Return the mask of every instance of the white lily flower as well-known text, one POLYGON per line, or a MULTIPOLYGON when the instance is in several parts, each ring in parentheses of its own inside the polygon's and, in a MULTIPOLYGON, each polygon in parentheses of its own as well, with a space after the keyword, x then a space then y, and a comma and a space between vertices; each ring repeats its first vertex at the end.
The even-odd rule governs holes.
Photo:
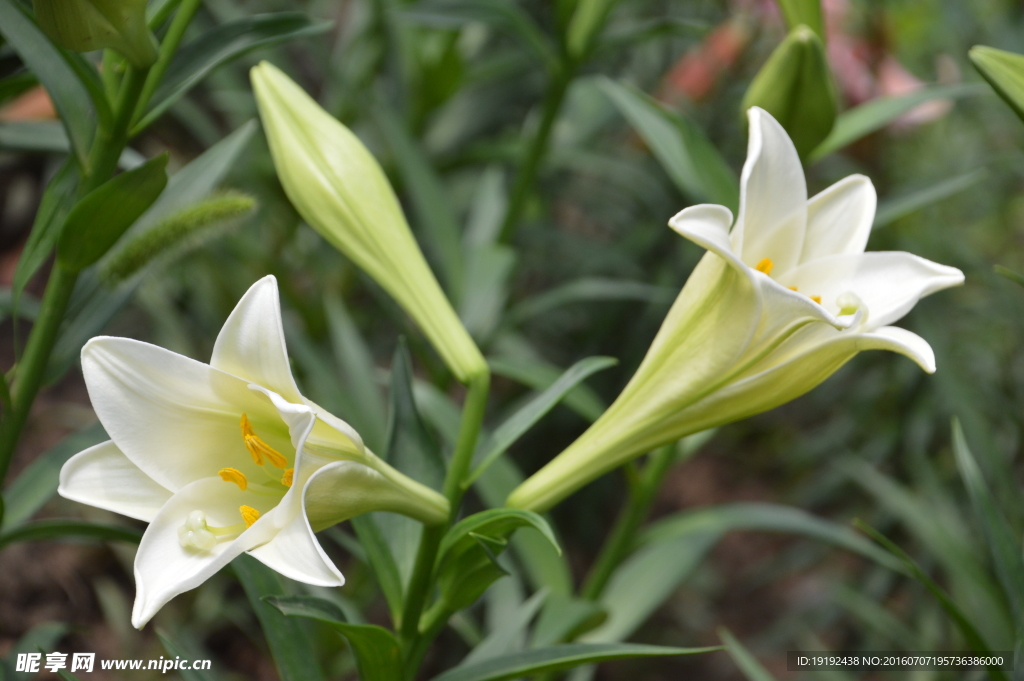
POLYGON ((750 133, 747 159, 741 178, 740 211, 734 225, 731 211, 720 205, 696 205, 679 212, 668 224, 681 235, 708 249, 677 298, 639 369, 614 403, 576 442, 510 494, 507 505, 539 511, 548 509, 586 483, 645 452, 689 434, 759 413, 794 399, 818 385, 861 350, 884 349, 907 355, 930 374, 935 370, 933 351, 926 341, 910 331, 892 325, 926 295, 964 282, 963 272, 902 252, 864 252, 875 214, 876 195, 869 178, 853 174, 808 200, 804 174, 795 148, 783 128, 766 112, 756 107, 749 110, 750 133))
POLYGON ((290 370, 282 326, 276 280, 269 275, 252 286, 234 309, 217 338, 209 366, 150 344, 124 338, 94 337, 82 351, 83 372, 94 409, 111 439, 73 456, 61 470, 59 493, 64 497, 149 522, 135 558, 136 598, 131 622, 140 628, 173 597, 200 584, 244 551, 288 578, 315 585, 340 586, 345 580, 317 542, 313 532, 367 511, 393 511, 433 525, 447 520, 450 505, 440 494, 402 475, 368 450, 355 430, 301 395, 290 370))

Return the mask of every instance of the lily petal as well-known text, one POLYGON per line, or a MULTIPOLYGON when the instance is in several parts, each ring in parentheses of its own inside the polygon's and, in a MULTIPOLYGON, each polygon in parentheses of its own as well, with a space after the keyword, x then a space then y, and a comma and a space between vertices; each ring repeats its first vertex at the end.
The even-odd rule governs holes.
POLYGON ((129 460, 112 441, 106 441, 82 451, 70 458, 61 469, 58 493, 65 498, 148 522, 152 520, 173 493, 157 483, 129 460))
POLYGON ((870 235, 877 205, 876 192, 870 179, 862 175, 851 175, 837 182, 810 199, 808 206, 807 228, 800 263, 833 255, 863 253, 870 235))
POLYGON ((916 362, 924 371, 930 374, 936 372, 936 366, 934 352, 926 340, 914 333, 902 328, 891 326, 884 326, 870 333, 859 334, 861 349, 880 349, 893 351, 904 355, 916 362))
POLYGON ((265 515, 233 540, 219 542, 212 549, 205 551, 182 547, 178 537, 178 530, 193 510, 202 510, 206 515, 210 526, 226 527, 239 524, 242 520, 239 511, 240 505, 250 505, 265 514, 273 508, 273 501, 261 496, 243 492, 235 486, 218 478, 206 478, 187 485, 172 496, 149 525, 140 543, 135 561, 136 598, 131 623, 140 629, 158 610, 175 596, 196 587, 244 551, 250 550, 272 539, 276 532, 271 515, 265 515))
POLYGON ((773 262, 776 272, 783 273, 797 264, 802 250, 807 217, 807 199, 806 182, 797 151, 784 129, 774 118, 758 107, 752 107, 748 112, 749 128, 748 155, 741 176, 740 212, 731 236, 733 249, 751 268, 766 257, 773 262))
MULTIPOLYGON (((272 569, 290 579, 317 586, 334 587, 342 586, 345 582, 344 577, 319 545, 304 513, 298 511, 287 524, 267 543, 248 552, 250 554, 272 569)), ((345 490, 332 490, 335 495, 345 495, 345 490)))
POLYGON ((733 221, 733 216, 730 210, 723 206, 712 204, 700 204, 684 209, 671 218, 668 223, 671 228, 681 235, 700 246, 720 256, 742 272, 748 269, 733 249, 729 236, 729 228, 733 221))
POLYGON ((301 397, 290 368, 283 330, 277 282, 273 276, 266 276, 251 286, 228 317, 217 338, 213 351, 210 366, 273 390, 291 402, 302 402, 301 397))
MULTIPOLYGON (((238 428, 241 413, 272 423, 280 423, 276 410, 264 399, 251 392, 243 380, 157 346, 125 338, 97 337, 87 343, 82 352, 83 372, 92 404, 103 426, 127 457, 154 481, 173 492, 200 478, 214 477, 222 467, 236 467, 248 476, 258 471, 245 448, 238 428)), ((276 447, 271 432, 261 433, 276 447)))
POLYGON ((937 291, 962 284, 965 276, 959 269, 938 264, 905 252, 868 252, 854 255, 837 255, 807 262, 778 279, 780 284, 797 287, 802 293, 820 296, 823 306, 835 315, 840 311, 837 301, 842 294, 852 292, 863 301, 867 308, 866 329, 870 330, 888 325, 904 316, 920 299, 937 291))

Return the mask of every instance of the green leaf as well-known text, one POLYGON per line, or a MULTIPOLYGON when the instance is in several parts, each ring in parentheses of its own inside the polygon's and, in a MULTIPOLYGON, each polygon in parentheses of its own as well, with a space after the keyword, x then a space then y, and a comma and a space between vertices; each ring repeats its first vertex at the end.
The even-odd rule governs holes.
POLYGON ((122 541, 137 543, 142 537, 141 529, 71 520, 39 520, 22 524, 0 535, 0 548, 8 544, 19 541, 40 541, 67 538, 71 537, 104 541, 122 541))
MULTIPOLYGON (((854 523, 856 527, 866 533, 899 560, 904 568, 900 571, 917 580, 933 595, 950 617, 963 636, 971 650, 980 655, 989 655, 991 650, 979 632, 949 595, 922 570, 915 561, 898 546, 876 530, 857 519, 854 523)), ((1008 681, 1001 668, 996 666, 987 667, 989 677, 995 681, 1008 681)))
MULTIPOLYGON (((181 644, 160 628, 156 628, 155 632, 169 658, 199 659, 201 655, 197 655, 195 650, 186 650, 181 644)), ((183 681, 216 681, 219 677, 208 670, 199 670, 188 668, 182 668, 175 670, 183 681)))
POLYGON ((952 425, 952 444, 960 473, 968 492, 974 512, 982 528, 1003 590, 1012 606, 1018 631, 1024 633, 1024 561, 1021 554, 1021 545, 1005 516, 999 509, 976 461, 968 446, 958 419, 954 419, 952 425))
POLYGON ((609 14, 619 0, 579 0, 573 13, 568 28, 566 38, 566 44, 569 55, 577 59, 584 56, 592 47, 595 39, 605 26, 609 14))
POLYGON ((840 114, 827 138, 818 145, 808 157, 808 162, 814 162, 830 154, 843 148, 861 138, 886 126, 923 103, 937 99, 953 99, 984 94, 988 90, 980 83, 959 83, 949 85, 927 86, 901 96, 876 98, 840 114))
POLYGON ((475 480, 500 456, 516 441, 531 428, 573 389, 592 374, 617 364, 619 360, 609 357, 590 357, 581 360, 565 371, 562 376, 541 393, 532 399, 493 431, 490 437, 482 444, 474 458, 478 462, 466 482, 466 487, 475 480))
MULTIPOLYGON (((65 681, 80 681, 80 679, 74 675, 64 670, 60 670, 56 673, 65 681)), ((184 680, 188 681, 187 677, 184 675, 182 675, 184 680)))
POLYGON ((354 651, 361 681, 395 681, 404 677, 398 643, 392 634, 384 628, 373 625, 360 625, 347 623, 339 607, 328 601, 308 596, 271 596, 264 599, 285 615, 293 617, 304 617, 326 623, 346 638, 354 651))
POLYGON ((251 556, 243 554, 230 563, 243 587, 253 610, 258 619, 276 665, 281 681, 325 681, 326 677, 321 669, 310 632, 304 622, 287 617, 276 607, 267 602, 268 597, 282 597, 286 595, 279 575, 251 556))
POLYGON ((78 161, 85 165, 94 133, 95 115, 88 91, 56 46, 45 36, 33 20, 20 8, 15 0, 0 0, 0 33, 19 55, 27 67, 42 83, 54 104, 71 142, 71 146, 78 161))
POLYGON ((389 608, 394 626, 399 627, 403 606, 403 587, 402 578, 393 554, 374 517, 369 513, 352 518, 350 522, 353 526, 389 608))
POLYGON ((460 318, 468 331, 481 344, 488 341, 501 322, 508 298, 510 279, 515 270, 517 256, 514 248, 500 244, 493 243, 473 246, 468 250, 465 276, 457 310, 460 318))
POLYGON ((888 199, 880 203, 877 210, 872 229, 878 229, 884 227, 907 215, 951 197, 977 184, 989 176, 988 169, 980 168, 936 183, 932 183, 921 189, 888 199))
POLYGON ((601 625, 608 617, 607 612, 601 605, 588 600, 560 594, 552 594, 545 602, 545 606, 537 620, 533 629, 529 647, 534 648, 545 647, 573 640, 601 625))
MULTIPOLYGON (((416 408, 412 390, 412 361, 404 338, 400 338, 391 366, 389 435, 385 459, 393 466, 406 475, 436 490, 442 487, 445 471, 445 465, 437 444, 432 435, 426 428, 416 408)), ((374 514, 389 544, 403 582, 408 580, 412 572, 422 527, 417 521, 397 514, 374 514)))
MULTIPOLYGON (((60 122, 55 120, 30 120, 0 123, 0 147, 8 149, 55 154, 69 154, 71 149, 67 134, 60 122)), ((121 169, 130 169, 145 162, 145 158, 131 148, 124 148, 118 164, 121 169)))
POLYGON ((823 43, 826 39, 821 4, 821 0, 778 0, 784 15, 788 29, 791 30, 800 25, 805 25, 813 30, 823 43))
POLYGON ((465 518, 447 531, 440 544, 437 561, 437 582, 441 599, 449 610, 456 611, 473 604, 488 586, 507 572, 496 560, 506 547, 509 536, 519 528, 530 527, 541 533, 557 549, 558 543, 548 523, 536 513, 515 509, 499 508, 481 512, 465 518))
POLYGON ((968 55, 975 67, 996 92, 1014 111, 1024 121, 1024 56, 986 46, 978 45, 970 49, 968 55))
POLYGON ((993 269, 995 273, 1016 283, 1024 287, 1024 276, 1010 269, 1000 265, 994 265, 993 269))
POLYGON ((838 108, 837 96, 822 41, 818 34, 806 25, 799 25, 793 28, 756 75, 745 93, 741 108, 744 114, 753 106, 761 107, 774 117, 789 134, 801 158, 805 158, 828 136, 834 125, 838 108))
POLYGON ((718 632, 719 636, 725 646, 726 651, 743 674, 749 681, 775 681, 775 679, 739 641, 724 627, 719 627, 718 632))
POLYGON ((664 303, 671 302, 678 292, 668 287, 653 285, 636 281, 600 278, 596 277, 587 277, 571 281, 524 300, 511 309, 507 316, 514 324, 520 324, 528 319, 556 309, 564 305, 586 301, 629 300, 641 302, 664 303))
POLYGON ((484 639, 470 651, 460 664, 465 665, 479 662, 512 652, 519 647, 517 643, 521 641, 530 623, 544 605, 548 594, 547 590, 541 590, 536 593, 498 623, 497 627, 484 639))
POLYGON ((418 142, 386 103, 380 102, 374 108, 376 121, 388 145, 417 219, 418 232, 426 243, 428 252, 439 265, 440 275, 450 299, 459 300, 463 292, 463 267, 460 231, 452 203, 442 182, 418 142))
POLYGON ((27 284, 49 256, 57 243, 65 220, 74 203, 79 181, 79 174, 74 160, 69 157, 50 181, 45 189, 30 233, 24 248, 18 260, 13 279, 12 290, 15 303, 27 284))
POLYGON ((687 197, 695 201, 722 204, 735 211, 739 203, 739 185, 735 174, 699 127, 681 113, 672 111, 649 96, 631 87, 602 77, 599 85, 639 134, 675 184, 687 197))
POLYGON ((519 652, 474 664, 456 667, 434 678, 433 681, 498 681, 543 673, 560 671, 584 665, 619 659, 689 655, 717 651, 721 647, 683 648, 633 644, 569 644, 519 652))
POLYGON ((59 482, 60 471, 65 462, 73 455, 107 439, 105 431, 98 422, 66 437, 52 447, 35 458, 4 491, 5 512, 0 527, 0 533, 9 532, 29 519, 45 505, 56 493, 59 482))
POLYGON ((154 94, 150 108, 138 123, 132 128, 131 135, 136 135, 147 127, 180 98, 218 67, 252 50, 303 37, 318 35, 330 29, 331 22, 313 22, 302 12, 281 12, 251 16, 218 26, 178 50, 170 64, 160 85, 154 94))
MULTIPOLYGON (((504 355, 488 357, 487 361, 493 373, 518 382, 537 390, 545 390, 565 372, 559 367, 536 357, 520 355, 504 355)), ((583 418, 590 422, 596 421, 607 407, 597 394, 586 385, 580 384, 566 395, 564 399, 565 405, 583 418)))
POLYGON ((167 185, 166 166, 169 158, 166 152, 136 168, 113 177, 78 201, 68 214, 58 242, 57 260, 60 265, 73 272, 78 272, 94 263, 107 252, 128 229, 150 208, 167 185))

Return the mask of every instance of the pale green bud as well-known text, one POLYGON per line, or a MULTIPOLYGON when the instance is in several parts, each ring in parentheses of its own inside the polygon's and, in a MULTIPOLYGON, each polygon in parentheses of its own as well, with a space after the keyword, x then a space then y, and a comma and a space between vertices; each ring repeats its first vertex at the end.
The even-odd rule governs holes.
POLYGON ((821 40, 825 41, 824 23, 822 13, 821 0, 778 0, 788 27, 792 29, 800 25, 805 25, 814 30, 821 40))
POLYGON ((775 50, 755 77, 744 96, 741 109, 745 112, 755 106, 762 108, 773 116, 789 134, 801 158, 804 158, 828 136, 834 124, 837 113, 837 97, 822 42, 816 33, 805 25, 795 27, 775 50))
POLYGON ((378 282, 414 318, 458 379, 465 383, 488 370, 483 357, 440 288, 412 234, 391 185, 376 159, 352 132, 322 109, 305 91, 274 66, 265 61, 251 71, 253 86, 277 173, 289 199, 307 223, 378 282))
POLYGON ((157 57, 157 47, 156 42, 146 23, 146 0, 33 0, 34 12, 38 25, 54 43, 67 49, 78 52, 90 52, 102 49, 111 49, 118 52, 136 68, 147 68, 155 62, 157 57))
POLYGON ((975 46, 969 52, 969 57, 976 68, 992 87, 1023 120, 1024 118, 1024 55, 1017 54, 985 46, 975 46))

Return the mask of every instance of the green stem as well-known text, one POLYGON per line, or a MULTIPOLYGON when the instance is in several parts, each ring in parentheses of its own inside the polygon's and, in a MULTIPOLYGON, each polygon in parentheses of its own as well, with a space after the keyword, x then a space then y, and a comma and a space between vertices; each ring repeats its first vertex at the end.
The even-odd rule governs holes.
POLYGON ((464 492, 462 484, 469 471, 478 436, 482 426, 489 389, 490 376, 487 371, 471 380, 464 404, 459 434, 454 452, 446 474, 443 491, 451 506, 451 516, 448 524, 424 528, 406 595, 399 632, 406 661, 406 671, 413 677, 430 643, 440 630, 447 618, 436 624, 437 616, 430 618, 421 627, 421 615, 431 590, 438 547, 445 533, 457 516, 464 492))
MULTIPOLYGON (((24 353, 20 359, 11 390, 11 406, 0 422, 0 483, 4 479, 36 395, 40 389, 54 344, 77 278, 77 273, 70 272, 55 263, 51 272, 36 321, 31 330, 24 353)), ((97 132, 78 192, 79 199, 105 182, 114 172, 127 141, 128 124, 149 69, 129 68, 120 89, 110 125, 101 127, 97 132)))
POLYGON ((131 115, 131 128, 129 136, 132 137, 141 131, 134 128, 143 115, 151 99, 163 77, 182 39, 187 28, 201 4, 201 0, 183 0, 174 17, 160 45, 158 56, 156 61, 151 68, 143 88, 131 115))
POLYGON ((30 409, 44 377, 47 363, 78 274, 69 272, 55 264, 50 276, 40 307, 36 322, 33 327, 19 365, 18 375, 13 387, 11 399, 12 406, 0 426, 0 480, 4 479, 17 443, 28 416, 30 409))
POLYGON ((506 241, 510 238, 520 219, 536 177, 540 164, 543 159, 554 124, 569 86, 577 69, 573 63, 566 62, 551 77, 542 107, 542 116, 540 124, 526 151, 518 171, 511 191, 509 203, 499 240, 506 241))
POLYGON ((664 477, 675 461, 675 443, 660 448, 652 453, 648 462, 630 486, 627 502, 621 511, 611 532, 605 542, 581 590, 581 597, 594 601, 598 600, 614 571, 628 554, 636 537, 636 532, 648 516, 664 477))

